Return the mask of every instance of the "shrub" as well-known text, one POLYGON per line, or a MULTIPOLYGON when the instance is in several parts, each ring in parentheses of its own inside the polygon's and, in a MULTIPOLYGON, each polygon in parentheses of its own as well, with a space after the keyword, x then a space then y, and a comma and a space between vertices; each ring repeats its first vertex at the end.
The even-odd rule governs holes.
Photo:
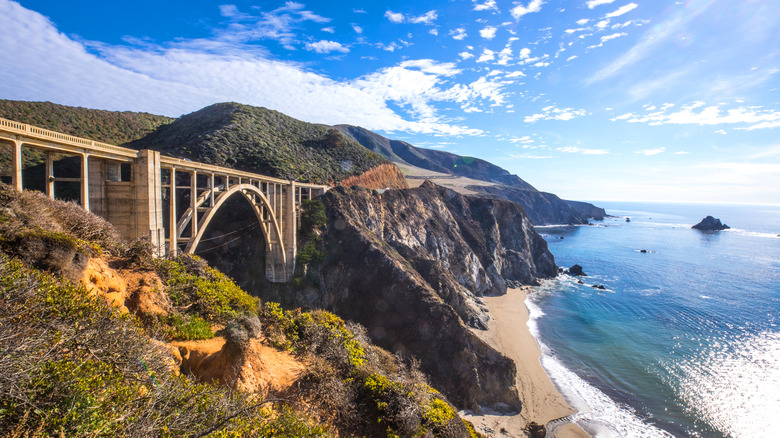
POLYGON ((229 278, 220 272, 210 267, 198 257, 189 255, 182 255, 173 259, 158 259, 154 261, 156 271, 168 287, 168 294, 174 306, 191 310, 206 320, 212 322, 226 322, 243 314, 257 314, 257 303, 255 299, 244 291, 229 278))
POLYGON ((24 266, 0 254, 0 350, 0 432, 0 436, 18 436, 30 432, 35 436, 111 436, 144 437, 216 436, 229 437, 252 436, 322 437, 329 436, 326 430, 305 416, 281 406, 272 408, 266 401, 228 389, 196 382, 184 376, 174 376, 168 370, 163 349, 154 345, 131 316, 122 316, 102 300, 89 297, 85 289, 24 266))

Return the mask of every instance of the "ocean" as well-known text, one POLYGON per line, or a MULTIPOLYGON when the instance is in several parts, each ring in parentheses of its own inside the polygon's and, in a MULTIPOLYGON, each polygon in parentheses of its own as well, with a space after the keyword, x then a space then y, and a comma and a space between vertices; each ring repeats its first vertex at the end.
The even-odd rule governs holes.
POLYGON ((558 226, 538 227, 560 267, 581 265, 588 277, 577 278, 564 275, 545 282, 529 295, 530 327, 543 349, 542 364, 569 403, 579 411, 573 418, 587 431, 596 437, 767 437, 780 435, 780 242, 780 206, 702 205, 599 202, 614 217, 590 226, 558 226), (707 215, 718 217, 733 229, 707 234, 689 228, 707 215), (605 289, 594 289, 591 285, 603 285, 605 289))

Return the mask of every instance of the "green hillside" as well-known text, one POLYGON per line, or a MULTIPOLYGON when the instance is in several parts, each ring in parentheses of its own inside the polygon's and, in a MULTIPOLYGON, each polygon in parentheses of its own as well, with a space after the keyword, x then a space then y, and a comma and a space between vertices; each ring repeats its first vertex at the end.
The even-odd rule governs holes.
POLYGON ((119 145, 144 137, 163 125, 171 123, 174 119, 167 117, 144 113, 125 111, 109 111, 66 106, 47 102, 35 102, 4 100, 0 99, 0 117, 76 136, 112 144, 119 145))
POLYGON ((234 103, 219 103, 184 116, 142 139, 133 142, 127 146, 140 149, 145 148, 158 150, 166 154, 218 165, 256 172, 281 178, 322 183, 332 183, 347 177, 358 174, 388 161, 335 129, 325 126, 300 121, 276 111, 234 103))

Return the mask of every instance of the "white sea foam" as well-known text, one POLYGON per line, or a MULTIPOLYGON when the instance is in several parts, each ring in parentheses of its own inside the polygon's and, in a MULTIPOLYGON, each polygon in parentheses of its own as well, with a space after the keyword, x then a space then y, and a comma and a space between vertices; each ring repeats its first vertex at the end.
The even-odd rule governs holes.
POLYGON ((540 307, 529 297, 525 300, 529 311, 528 327, 540 346, 542 353, 541 364, 567 402, 578 412, 571 419, 596 438, 671 437, 669 433, 654 426, 643 422, 632 408, 617 403, 601 391, 587 382, 563 365, 554 355, 550 348, 540 341, 537 320, 545 314, 540 307))
POLYGON ((780 234, 774 233, 769 233, 755 232, 749 231, 742 229, 730 228, 732 229, 722 230, 725 232, 733 233, 739 235, 753 237, 765 238, 780 239, 780 234))
POLYGON ((681 379, 677 393, 689 409, 697 414, 714 428, 728 436, 737 437, 757 437, 776 436, 780 427, 780 417, 777 413, 780 408, 780 333, 764 332, 739 341, 729 349, 722 344, 715 343, 694 360, 674 367, 671 371, 681 379))

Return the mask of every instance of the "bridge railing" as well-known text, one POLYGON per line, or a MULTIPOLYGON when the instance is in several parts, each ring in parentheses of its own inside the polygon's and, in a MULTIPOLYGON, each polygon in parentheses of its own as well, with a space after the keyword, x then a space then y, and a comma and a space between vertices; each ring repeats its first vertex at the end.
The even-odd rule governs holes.
POLYGON ((40 140, 47 140, 62 144, 66 144, 70 146, 76 146, 91 151, 116 154, 122 157, 135 157, 138 151, 133 149, 118 146, 61 133, 34 126, 0 118, 0 127, 12 132, 40 140))

